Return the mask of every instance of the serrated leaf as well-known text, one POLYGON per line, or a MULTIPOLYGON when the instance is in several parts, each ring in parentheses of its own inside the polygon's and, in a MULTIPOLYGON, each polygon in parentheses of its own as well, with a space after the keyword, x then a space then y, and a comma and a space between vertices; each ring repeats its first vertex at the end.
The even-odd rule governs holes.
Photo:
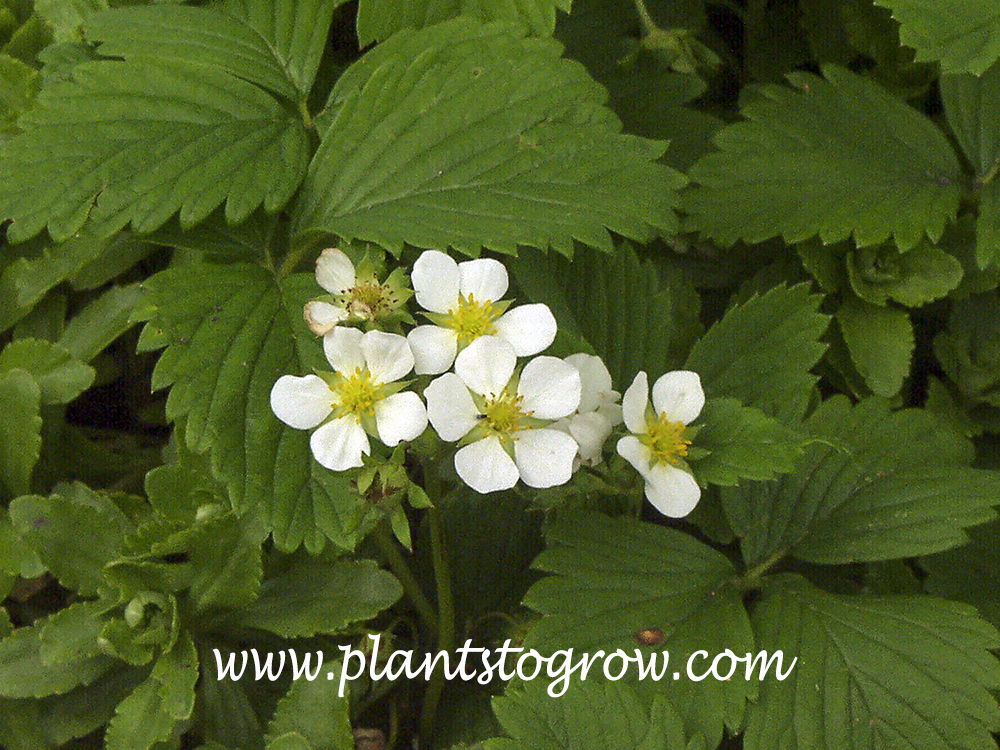
POLYGON ((17 368, 30 373, 37 383, 41 404, 66 404, 73 400, 93 383, 95 372, 93 368, 83 363, 62 346, 35 339, 22 339, 7 344, 0 353, 0 376, 17 368))
POLYGON ((959 285, 963 275, 961 263, 955 258, 937 247, 922 244, 903 254, 890 245, 877 248, 861 248, 848 252, 846 266, 851 287, 858 296, 869 303, 884 306, 890 299, 908 307, 917 307, 942 297, 959 285))
POLYGON ((357 19, 357 31, 360 45, 364 47, 374 42, 384 40, 400 30, 410 28, 419 29, 460 16, 471 16, 483 22, 502 21, 522 25, 537 36, 551 36, 555 26, 557 9, 569 14, 572 0, 526 0, 522 2, 510 3, 499 0, 444 0, 363 0, 359 3, 357 19))
MULTIPOLYGON (((547 653, 572 647, 575 653, 602 650, 609 654, 620 648, 630 655, 640 650, 639 632, 661 630, 664 640, 654 648, 641 649, 645 658, 661 651, 669 652, 669 665, 682 665, 699 648, 714 654, 729 648, 738 653, 752 651, 753 639, 738 590, 730 583, 735 569, 724 556, 689 536, 668 528, 590 514, 576 513, 557 518, 547 530, 549 548, 536 559, 534 567, 551 574, 532 586, 523 602, 545 616, 528 632, 523 645, 547 653)), ((700 731, 711 741, 719 742, 724 724, 734 729, 740 725, 745 701, 754 694, 755 686, 738 678, 729 682, 673 680, 668 671, 661 682, 647 676, 648 690, 664 693, 682 713, 689 731, 700 731)))
POLYGON ((147 680, 141 684, 118 706, 105 734, 105 747, 109 750, 148 750, 157 743, 170 739, 179 723, 191 716, 195 700, 195 686, 199 673, 198 655, 190 636, 185 633, 171 651, 160 656, 147 680))
POLYGON ((214 607, 240 608, 255 600, 259 592, 262 573, 261 538, 251 523, 230 514, 220 518, 212 519, 196 525, 197 529, 191 539, 188 555, 195 572, 189 592, 195 611, 202 611, 214 607))
POLYGON ((0 132, 17 132, 16 121, 19 114, 30 106, 40 89, 40 77, 35 69, 21 61, 4 54, 0 54, 0 132))
POLYGON ((831 564, 888 560, 939 551, 964 542, 964 527, 991 520, 1000 482, 994 473, 968 468, 972 455, 970 443, 952 430, 944 429, 926 411, 913 409, 891 412, 886 401, 873 397, 852 408, 845 397, 836 397, 825 402, 810 419, 806 428, 827 443, 811 446, 793 474, 771 483, 748 483, 736 490, 723 490, 723 504, 733 529, 740 538, 743 555, 749 566, 789 553, 809 562, 831 564))
POLYGON ((824 66, 825 79, 804 72, 788 76, 796 89, 768 84, 741 112, 747 120, 722 129, 714 139, 721 152, 703 157, 689 172, 698 185, 684 195, 684 210, 692 215, 689 226, 727 245, 740 239, 756 243, 780 235, 790 244, 818 235, 825 244, 853 237, 859 246, 877 245, 893 237, 901 250, 909 250, 927 235, 935 242, 958 211, 960 166, 952 147, 933 123, 873 83, 833 65, 824 66))
POLYGON ((953 306, 946 329, 938 334, 934 341, 934 351, 949 378, 955 383, 963 396, 1000 407, 1000 301, 995 292, 973 296, 958 302, 953 306))
POLYGON ((289 690, 279 703, 268 726, 267 741, 268 748, 276 746, 276 741, 284 735, 294 732, 302 736, 308 747, 326 750, 354 750, 355 743, 351 725, 348 696, 338 696, 342 665, 338 662, 331 662, 322 669, 315 680, 304 679, 294 680, 289 690))
POLYGON ((35 107, 21 118, 22 134, 0 145, 0 214, 14 219, 7 236, 15 242, 30 238, 45 228, 56 241, 73 236, 87 222, 95 233, 108 236, 130 223, 140 234, 158 228, 179 210, 182 226, 194 225, 225 201, 227 220, 239 223, 261 204, 270 212, 283 205, 297 188, 306 166, 308 141, 302 121, 275 96, 217 66, 209 66, 152 55, 124 61, 103 60, 78 64, 67 77, 52 80, 40 93, 35 107))
POLYGON ((82 659, 103 655, 97 642, 104 624, 101 615, 106 606, 102 603, 90 602, 78 602, 51 615, 45 620, 40 633, 39 657, 46 667, 56 667, 69 666, 82 659))
POLYGON ((34 10, 52 30, 56 42, 66 42, 77 41, 81 39, 80 27, 84 19, 98 11, 105 10, 109 7, 107 0, 36 0, 33 4, 34 10))
POLYGON ((255 627, 287 637, 307 637, 319 633, 330 634, 338 632, 351 623, 370 619, 397 601, 402 594, 402 588, 394 577, 370 561, 339 560, 332 563, 302 563, 278 575, 265 580, 258 600, 240 612, 240 624, 247 627, 255 627))
POLYGON ((223 267, 206 265, 160 272, 145 283, 153 309, 150 326, 162 328, 170 344, 159 360, 153 375, 154 389, 172 385, 166 408, 170 420, 184 419, 184 437, 188 448, 198 454, 210 449, 213 472, 227 487, 235 507, 241 511, 253 508, 281 549, 293 549, 303 543, 316 552, 328 537, 341 547, 353 547, 354 539, 342 531, 358 500, 347 479, 316 464, 309 449, 309 433, 285 427, 270 411, 270 390, 280 375, 310 373, 313 367, 327 368, 320 344, 303 323, 301 308, 317 290, 314 275, 298 274, 276 283, 273 276, 257 266, 233 264, 223 267))
POLYGON ((943 70, 947 72, 969 72, 980 76, 1000 57, 1000 11, 991 0, 877 0, 877 4, 892 9, 893 17, 901 23, 900 38, 902 43, 917 50, 917 59, 928 61, 940 60, 943 70))
POLYGON ((593 682, 573 681, 564 696, 554 697, 547 694, 545 680, 538 679, 527 683, 522 691, 507 691, 504 696, 493 699, 494 712, 510 738, 489 739, 483 743, 486 750, 684 750, 685 742, 682 722, 668 703, 661 698, 654 703, 652 710, 644 705, 631 685, 618 682, 600 684, 593 682))
POLYGON ((897 308, 874 305, 856 297, 847 296, 838 309, 835 316, 853 363, 857 370, 874 394, 889 397, 898 392, 910 370, 910 363, 915 343, 913 330, 909 315, 906 311, 897 308))
POLYGON ((30 373, 21 369, 14 369, 0 375, 0 414, 4 415, 0 422, 0 494, 5 490, 10 498, 30 492, 31 473, 40 455, 41 443, 40 389, 30 373))
MULTIPOLYGON (((24 540, 20 537, 14 527, 8 512, 2 512, 0 516, 0 592, 5 598, 10 589, 5 584, 7 580, 13 582, 17 577, 30 578, 40 576, 46 570, 40 561, 34 549, 24 540)), ((0 612, 0 635, 6 635, 3 622, 4 612, 0 612)))
POLYGON ((700 331, 700 300, 687 278, 678 273, 671 273, 663 280, 652 262, 640 262, 633 247, 623 245, 610 255, 579 247, 570 262, 558 257, 526 252, 509 262, 511 270, 534 302, 543 302, 550 305, 562 328, 567 312, 571 319, 566 322, 581 333, 606 364, 617 389, 624 390, 640 370, 647 372, 651 380, 680 365, 700 331))
POLYGON ((829 317, 817 312, 823 296, 811 294, 807 284, 790 287, 780 286, 731 309, 693 347, 683 368, 699 372, 706 394, 711 397, 732 397, 784 422, 798 423, 803 416, 817 378, 808 372, 819 360, 826 348, 819 340, 828 325, 829 317))
POLYGON ((1000 669, 994 656, 987 651, 1000 645, 997 631, 976 617, 971 607, 924 596, 844 596, 824 593, 797 576, 782 576, 767 584, 753 617, 760 648, 799 658, 787 680, 764 679, 759 701, 751 706, 745 740, 746 750, 795 749, 890 748, 920 750, 986 750, 996 744, 989 732, 1000 727, 997 703, 987 690, 1000 686, 1000 669))
POLYGON ((82 361, 89 362, 135 324, 131 317, 137 306, 141 303, 143 296, 140 284, 133 284, 125 286, 114 286, 105 291, 102 295, 77 312, 65 327, 58 341, 59 345, 66 348, 73 356, 82 361))
POLYGON ((312 162, 295 214, 294 229, 298 235, 324 233, 371 241, 398 253, 403 244, 441 249, 450 246, 472 256, 484 248, 513 254, 519 244, 571 253, 574 240, 610 251, 609 230, 639 241, 676 231, 676 191, 685 181, 676 171, 652 162, 664 152, 662 144, 620 134, 621 124, 603 105, 605 93, 578 65, 559 59, 560 47, 553 42, 524 38, 518 30, 499 24, 482 26, 468 19, 458 19, 415 32, 403 31, 365 55, 339 79, 330 99, 332 121, 312 162))
MULTIPOLYGON (((227 679, 220 680, 214 655, 203 648, 201 652, 201 676, 198 686, 198 698, 202 714, 201 730, 206 741, 214 741, 224 748, 240 748, 244 750, 263 750, 264 730, 260 719, 255 712, 247 693, 254 689, 249 685, 253 678, 247 674, 242 681, 227 679)), ((224 662, 230 652, 220 648, 224 662)))

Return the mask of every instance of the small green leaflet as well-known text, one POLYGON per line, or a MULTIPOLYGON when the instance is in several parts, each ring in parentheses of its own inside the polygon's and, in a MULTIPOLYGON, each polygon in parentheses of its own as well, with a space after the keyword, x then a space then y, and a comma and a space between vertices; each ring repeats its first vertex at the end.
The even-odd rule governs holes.
POLYGON ((603 105, 607 93, 577 64, 558 58, 562 48, 554 42, 523 38, 523 32, 501 24, 481 25, 468 19, 457 19, 416 32, 402 31, 351 66, 336 83, 321 128, 322 142, 312 162, 294 213, 294 230, 300 235, 335 234, 345 238, 371 241, 398 253, 403 244, 443 249, 449 246, 473 256, 483 248, 513 254, 519 244, 571 253, 574 240, 609 251, 613 248, 608 230, 642 242, 677 230, 676 191, 686 182, 680 174, 653 161, 664 152, 664 144, 621 134, 618 119, 603 105))
POLYGON ((539 678, 526 683, 522 691, 508 690, 504 696, 494 699, 493 706, 498 719, 510 738, 489 739, 484 742, 485 750, 682 750, 686 747, 682 721, 662 696, 657 697, 650 708, 644 705, 632 686, 622 682, 600 683, 574 680, 564 695, 552 698, 547 692, 546 679, 539 678))
POLYGON ((880 396, 889 397, 898 392, 910 370, 910 363, 914 347, 914 336, 909 313, 901 308, 874 305, 854 296, 847 296, 838 309, 835 316, 855 368, 873 393, 880 396))
POLYGON ((22 339, 6 345, 0 353, 0 376, 18 368, 30 373, 38 385, 41 403, 46 404, 66 404, 73 400, 92 384, 95 374, 94 369, 75 358, 65 348, 49 342, 33 339, 22 339))
POLYGON ((917 59, 929 61, 940 60, 943 71, 956 73, 967 72, 980 75, 1000 57, 1000 7, 992 0, 877 0, 877 4, 892 9, 893 17, 901 23, 900 38, 902 43, 917 50, 917 59))
POLYGON ((702 157, 691 169, 690 175, 698 185, 684 195, 684 210, 691 214, 689 226, 727 245, 741 239, 755 243, 779 235, 792 244, 817 235, 827 244, 853 237, 859 246, 878 244, 892 237, 903 252, 915 246, 926 235, 936 241, 958 210, 960 166, 952 147, 933 123, 872 82, 833 65, 824 66, 825 79, 804 72, 788 76, 794 87, 767 85, 741 109, 746 121, 724 127, 714 139, 721 152, 702 157))
POLYGON ((727 682, 672 680, 672 671, 679 670, 693 652, 702 648, 713 655, 728 648, 741 655, 753 650, 753 639, 740 593, 730 581, 736 573, 730 560, 690 536, 661 526, 579 512, 561 514, 547 529, 548 548, 535 560, 534 567, 550 574, 532 586, 523 603, 545 616, 530 629, 523 646, 548 653, 573 647, 575 654, 604 650, 607 655, 620 648, 630 655, 640 650, 647 659, 655 653, 662 660, 661 650, 669 653, 669 668, 661 681, 648 676, 640 685, 640 691, 666 694, 681 713, 690 732, 700 731, 712 746, 721 739, 724 724, 732 729, 740 726, 746 700, 755 694, 755 686, 737 678, 727 682), (643 645, 636 637, 641 631, 659 629, 665 638, 654 649, 643 645))
POLYGON ((926 411, 913 409, 891 412, 886 401, 873 397, 852 408, 844 396, 826 400, 805 425, 813 434, 830 442, 811 446, 793 474, 771 483, 743 483, 739 488, 723 490, 723 504, 734 531, 740 537, 743 556, 749 566, 788 553, 806 561, 825 564, 879 561, 931 553, 961 544, 966 538, 962 528, 994 518, 993 506, 1000 491, 1000 482, 995 473, 969 468, 973 452, 968 441, 940 425, 926 411))
POLYGON ((551 36, 555 26, 557 9, 569 14, 572 0, 519 0, 512 2, 505 0, 427 0, 362 0, 358 5, 357 26, 359 42, 362 47, 387 38, 396 32, 406 28, 420 29, 462 15, 475 17, 483 21, 504 21, 522 25, 538 36, 551 36))
POLYGON ((1000 687, 1000 667, 989 650, 1000 646, 998 631, 978 618, 971 607, 928 597, 841 596, 824 593, 797 576, 785 575, 768 582, 752 619, 761 650, 780 650, 799 659, 786 680, 764 680, 759 701, 751 705, 744 743, 747 750, 842 750, 846 748, 893 748, 899 750, 992 750, 996 745, 989 732, 1000 728, 997 703, 988 691, 1000 687))

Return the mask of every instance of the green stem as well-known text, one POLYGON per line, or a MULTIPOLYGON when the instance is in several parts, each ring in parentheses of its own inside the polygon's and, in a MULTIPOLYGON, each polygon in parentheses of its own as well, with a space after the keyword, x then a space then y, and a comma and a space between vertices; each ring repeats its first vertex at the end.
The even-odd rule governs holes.
POLYGON ((1000 170, 1000 159, 997 159, 993 164, 989 171, 979 182, 979 186, 985 186, 994 180, 1000 170))
POLYGON ((634 4, 639 16, 644 31, 644 35, 652 35, 661 30, 652 18, 645 4, 644 0, 634 0, 634 4))
POLYGON ((402 555, 394 538, 389 531, 386 523, 380 523, 376 528, 372 537, 379 548, 390 568, 403 587, 404 591, 428 629, 432 632, 436 632, 439 626, 437 615, 433 606, 421 588, 405 559, 402 555))
MULTIPOLYGON (((451 652, 455 646, 455 615, 451 584, 451 574, 444 543, 444 539, 437 507, 431 507, 428 512, 434 569, 437 591, 439 621, 437 651, 451 652)), ((432 736, 437 709, 445 684, 445 674, 443 666, 440 661, 430 680, 425 694, 420 721, 420 729, 421 743, 429 743, 432 736)))
POLYGON ((737 587, 744 591, 757 588, 763 575, 785 557, 785 550, 781 550, 773 554, 764 560, 748 570, 742 575, 737 577, 734 581, 737 587))

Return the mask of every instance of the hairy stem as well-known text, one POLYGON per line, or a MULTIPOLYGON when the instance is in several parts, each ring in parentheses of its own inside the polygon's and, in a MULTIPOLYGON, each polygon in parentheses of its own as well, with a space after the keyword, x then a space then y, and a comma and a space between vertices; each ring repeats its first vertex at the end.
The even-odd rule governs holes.
POLYGON ((437 632, 439 625, 437 615, 433 606, 421 588, 388 528, 386 523, 380 523, 376 528, 372 537, 393 573, 400 582, 407 596, 411 601, 419 616, 430 632, 437 632))

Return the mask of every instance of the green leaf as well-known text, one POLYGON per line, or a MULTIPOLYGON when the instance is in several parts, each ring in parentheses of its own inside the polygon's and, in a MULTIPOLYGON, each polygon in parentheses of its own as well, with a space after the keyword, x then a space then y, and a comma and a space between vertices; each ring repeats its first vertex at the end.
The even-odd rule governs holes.
POLYGON ((78 602, 49 616, 44 622, 40 634, 39 656, 45 667, 56 667, 71 666, 80 659, 103 655, 99 646, 98 640, 104 624, 100 616, 105 608, 104 603, 88 602, 78 602))
POLYGON ((799 660, 786 680, 764 679, 759 701, 751 706, 745 740, 746 750, 768 750, 775 747, 832 750, 847 748, 910 748, 924 750, 986 750, 996 745, 989 732, 1000 727, 997 703, 987 690, 1000 686, 1000 669, 994 656, 987 651, 1000 645, 997 631, 976 617, 971 607, 924 596, 841 596, 824 593, 796 576, 782 576, 767 584, 753 616, 760 649, 794 655, 799 660))
MULTIPOLYGON (((0 592, 5 598, 10 589, 5 584, 5 579, 12 582, 19 576, 23 578, 32 578, 42 575, 46 569, 40 561, 35 551, 17 532, 14 527, 8 512, 1 512, 0 517, 0 592)), ((6 635, 5 626, 10 622, 2 620, 4 614, 0 611, 0 635, 6 635)))
POLYGON ((817 312, 823 296, 811 294, 808 285, 802 284, 789 288, 780 286, 731 309, 695 344, 683 368, 699 372, 706 394, 710 397, 730 396, 786 423, 797 423, 803 418, 817 378, 808 372, 819 360, 826 348, 819 340, 828 325, 829 318, 817 312))
MULTIPOLYGON (((263 750, 264 728, 248 696, 255 689, 252 685, 253 676, 245 672, 242 680, 224 679, 220 680, 213 652, 203 648, 201 652, 201 676, 198 686, 198 698, 202 718, 201 725, 202 735, 206 741, 213 741, 225 748, 240 748, 244 750, 263 750)), ((224 664, 232 652, 220 647, 220 654, 224 664)))
POLYGON ((574 240, 611 251, 610 231, 641 241, 676 231, 676 190, 685 183, 682 175, 653 161, 663 153, 663 144, 620 134, 621 124, 603 105, 606 93, 576 64, 559 59, 559 44, 523 37, 516 29, 498 24, 482 26, 468 19, 458 19, 415 32, 403 31, 365 55, 340 77, 330 98, 331 123, 312 162, 295 214, 294 227, 298 234, 326 233, 375 242, 398 253, 403 244, 441 249, 450 246, 472 256, 484 248, 513 254, 519 244, 571 253, 574 240))
MULTIPOLYGON (((599 648, 609 654, 620 648, 630 655, 640 650, 639 632, 660 630, 664 640, 653 649, 647 646, 641 650, 647 659, 662 650, 669 653, 670 665, 681 665, 699 648, 715 655, 729 648, 738 654, 752 650, 753 639, 739 592, 731 582, 735 572, 729 560, 711 548, 673 529, 590 514, 576 513, 558 517, 547 530, 549 548, 536 559, 534 567, 551 574, 532 586, 523 602, 545 616, 529 630, 523 645, 548 654, 562 648, 594 654, 599 648)), ((711 743, 720 741, 724 724, 732 729, 740 726, 746 700, 754 695, 755 686, 738 679, 727 682, 675 680, 667 673, 661 682, 647 676, 642 689, 665 693, 682 714, 689 731, 701 731, 711 743)), ((637 668, 629 668, 634 679, 637 668)))
POLYGON ((0 132, 17 132, 16 121, 21 112, 30 107, 40 89, 40 77, 34 68, 6 54, 0 54, 0 132))
POLYGON ((961 263, 955 258, 942 250, 926 244, 922 244, 905 253, 900 253, 895 247, 861 248, 848 252, 846 265, 851 286, 856 294, 869 303, 884 306, 890 299, 908 307, 917 307, 942 297, 959 285, 963 275, 961 263))
POLYGON ((994 180, 981 187, 979 198, 979 212, 976 225, 976 261, 979 269, 987 269, 995 261, 1000 250, 1000 183, 994 180))
POLYGON ((695 422, 699 428, 693 445, 710 452, 703 458, 689 463, 700 484, 734 485, 742 478, 759 480, 770 479, 793 470, 804 446, 804 439, 756 408, 742 406, 737 400, 730 398, 716 398, 708 400, 695 422))
POLYGON ((910 370, 910 362, 914 347, 914 336, 909 314, 901 309, 874 305, 853 296, 849 296, 844 299, 835 316, 855 367, 874 394, 889 397, 898 392, 910 370))
POLYGON ((370 561, 340 560, 332 563, 304 563, 264 581, 259 599, 240 612, 240 625, 266 630, 287 637, 307 637, 319 633, 330 634, 338 632, 350 624, 372 618, 397 601, 402 594, 402 589, 394 577, 370 561))
POLYGON ((36 550, 49 571, 66 587, 84 596, 95 596, 104 582, 103 573, 104 566, 120 557, 126 534, 134 529, 133 524, 107 497, 93 491, 81 484, 57 486, 57 492, 48 497, 22 496, 11 504, 11 518, 20 535, 36 550))
POLYGON ((84 19, 98 11, 108 9, 108 0, 36 0, 33 4, 35 11, 53 31, 56 42, 81 41, 80 27, 84 19))
POLYGON ((262 574, 261 536, 251 524, 230 513, 219 518, 213 518, 196 525, 196 530, 191 539, 188 555, 195 572, 189 593, 197 612, 213 607, 239 608, 247 605, 255 599, 259 593, 262 574))
POLYGON ((338 697, 341 665, 339 661, 326 664, 315 680, 301 679, 293 681, 288 693, 281 700, 268 727, 267 738, 267 747, 273 747, 276 740, 289 733, 296 732, 306 740, 308 747, 326 750, 354 750, 355 744, 351 726, 348 696, 338 697))
POLYGON ((966 539, 962 528, 991 519, 1000 481, 995 473, 968 468, 972 455, 970 443, 952 430, 944 429, 925 410, 912 409, 891 412, 886 401, 873 397, 852 408, 845 397, 836 397, 825 402, 808 421, 807 428, 826 443, 811 446, 793 474, 771 483, 753 483, 723 492, 723 504, 733 529, 740 538, 743 556, 749 566, 790 553, 806 561, 827 564, 879 561, 931 553, 960 544, 966 539))
POLYGON ((545 680, 539 679, 527 683, 522 691, 508 691, 493 701, 494 710, 503 728, 510 737, 485 740, 484 747, 488 750, 683 750, 686 746, 682 722, 667 702, 660 697, 649 710, 629 684, 617 682, 601 684, 593 682, 574 681, 564 695, 553 697, 546 692, 545 680))
POLYGON ((190 636, 185 633, 171 651, 160 656, 147 680, 141 684, 123 701, 119 704, 106 732, 105 743, 106 750, 147 750, 156 744, 170 739, 181 722, 191 717, 195 700, 195 686, 199 673, 198 655, 190 636))
POLYGON ((687 277, 669 269, 663 282, 652 261, 640 262, 634 249, 626 243, 611 255, 582 248, 577 249, 571 262, 555 256, 526 253, 507 262, 532 301, 550 304, 561 328, 566 325, 582 334, 608 367, 614 384, 623 391, 641 369, 653 379, 680 365, 701 329, 699 320, 700 300, 687 277))
POLYGON ((92 360, 133 325, 132 314, 141 301, 143 296, 139 283, 121 287, 114 286, 76 313, 67 325, 59 339, 58 344, 66 349, 76 358, 86 362, 92 360))
POLYGON ((911 249, 926 235, 935 242, 958 210, 960 169, 955 153, 942 133, 928 120, 873 83, 830 64, 824 67, 825 80, 809 73, 792 73, 789 78, 795 88, 767 84, 741 111, 747 121, 725 127, 714 139, 721 152, 705 156, 689 172, 699 185, 684 195, 684 210, 691 214, 690 226, 728 246, 740 238, 754 243, 780 235, 790 244, 818 235, 825 244, 853 237, 859 246, 879 244, 893 236, 901 251, 911 249))
POLYGON ((364 47, 374 42, 384 40, 400 30, 410 28, 419 29, 449 20, 460 15, 474 17, 483 22, 504 21, 523 26, 537 36, 551 36, 555 26, 557 9, 569 14, 572 0, 527 0, 523 2, 509 3, 502 0, 422 0, 362 0, 359 5, 357 19, 357 31, 360 45, 364 47))
MULTIPOLYGON (((297 112, 251 81, 235 77, 223 65, 201 64, 173 58, 168 38, 161 44, 139 45, 143 53, 128 54, 126 61, 108 60, 79 63, 66 77, 54 78, 41 90, 35 107, 19 120, 24 132, 0 146, 0 214, 14 219, 7 236, 15 242, 31 237, 46 228, 56 241, 71 237, 88 221, 96 233, 108 236, 130 223, 139 234, 158 228, 179 210, 182 226, 197 224, 225 200, 227 220, 241 222, 260 204, 272 212, 286 203, 298 186, 306 166, 308 138, 297 112)), ((113 27, 122 10, 100 17, 113 27)), ((231 38, 233 56, 240 50, 231 38)))
POLYGON ((311 456, 308 432, 285 427, 270 411, 270 390, 281 375, 310 373, 313 367, 327 368, 321 346, 302 320, 302 305, 317 292, 314 275, 298 274, 276 283, 273 276, 257 266, 234 264, 219 267, 205 265, 168 270, 155 275, 145 283, 153 309, 148 331, 160 327, 171 344, 158 361, 153 378, 154 389, 172 385, 166 408, 170 420, 184 420, 184 438, 189 449, 198 454, 211 449, 212 471, 226 486, 237 510, 255 509, 281 549, 291 550, 304 543, 312 551, 319 550, 326 536, 342 547, 353 547, 354 539, 342 531, 358 500, 347 479, 318 465, 311 456))
POLYGON ((65 404, 73 400, 93 383, 95 371, 61 346, 37 339, 22 339, 9 344, 0 351, 0 377, 16 368, 30 373, 37 383, 41 404, 65 404))
POLYGON ((929 61, 940 60, 943 70, 947 72, 982 74, 1000 57, 1000 11, 991 0, 877 0, 877 4, 891 9, 894 17, 901 23, 900 38, 902 43, 917 50, 917 59, 929 61))
POLYGON ((0 495, 5 488, 10 497, 26 494, 30 490, 31 473, 40 455, 41 442, 40 389, 32 375, 21 369, 14 369, 0 375, 0 414, 4 415, 0 422, 0 495))
POLYGON ((979 614, 996 627, 1000 625, 1000 587, 997 573, 1000 569, 1000 521, 968 529, 969 543, 937 554, 921 558, 920 565, 928 574, 924 585, 927 592, 934 595, 959 600, 977 607, 979 614))
POLYGON ((956 384, 961 394, 967 398, 1000 407, 1000 300, 994 292, 967 298, 958 302, 953 306, 946 330, 939 333, 934 340, 934 351, 949 378, 956 384))

